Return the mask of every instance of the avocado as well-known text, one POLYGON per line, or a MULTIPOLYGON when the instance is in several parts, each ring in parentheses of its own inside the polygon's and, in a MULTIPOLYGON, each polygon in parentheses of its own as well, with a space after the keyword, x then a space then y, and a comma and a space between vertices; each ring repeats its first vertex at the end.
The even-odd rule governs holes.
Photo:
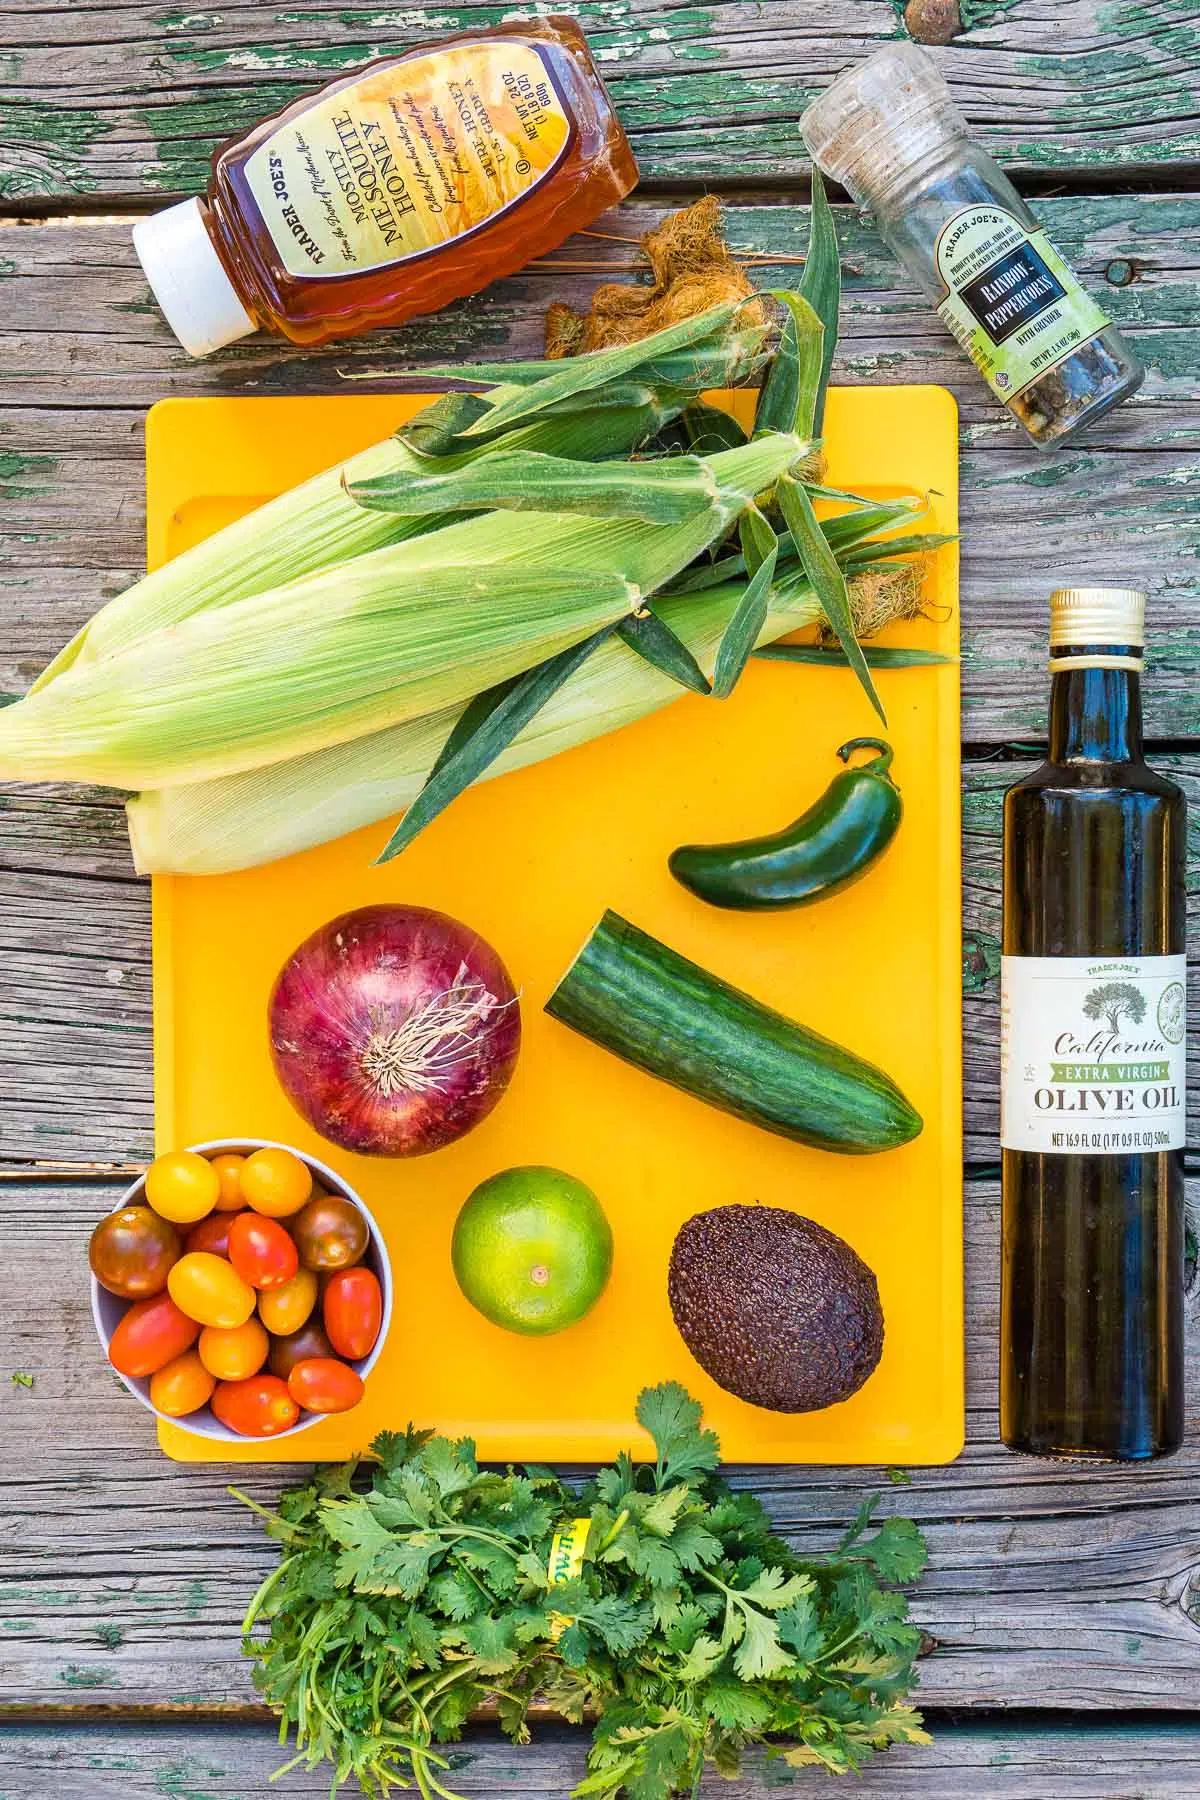
POLYGON ((787 1209, 729 1204, 694 1216, 682 1226, 673 1245, 668 1278, 669 1299, 676 1325, 696 1361, 720 1387, 750 1404, 781 1413, 807 1412, 837 1404, 858 1391, 876 1367, 882 1352, 884 1324, 875 1275, 845 1241, 815 1222, 787 1209))

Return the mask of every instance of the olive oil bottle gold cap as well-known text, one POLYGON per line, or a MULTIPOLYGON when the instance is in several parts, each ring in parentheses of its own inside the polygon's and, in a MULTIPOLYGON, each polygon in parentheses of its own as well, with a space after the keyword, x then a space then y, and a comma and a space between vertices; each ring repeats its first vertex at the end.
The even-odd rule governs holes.
POLYGON ((1144 623, 1146 596, 1142 591, 1122 588, 1078 587, 1057 589, 1051 596, 1050 645, 1052 649, 1071 646, 1143 646, 1145 638, 1144 623))

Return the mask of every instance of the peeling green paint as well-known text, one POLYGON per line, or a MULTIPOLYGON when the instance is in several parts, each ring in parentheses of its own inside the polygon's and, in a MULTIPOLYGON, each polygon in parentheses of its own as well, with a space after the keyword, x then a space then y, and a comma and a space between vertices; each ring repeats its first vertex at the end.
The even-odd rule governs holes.
POLYGON ((108 1650, 114 1650, 120 1647, 123 1642, 123 1632, 120 1626, 111 1621, 101 1621, 95 1628, 95 1636, 108 1650))
POLYGON ((8 1632, 21 1633, 35 1630, 35 1624, 33 1620, 18 1618, 4 1618, 0 1623, 0 1628, 8 1632))
POLYGON ((192 1757, 185 1757, 157 1770, 154 1777, 154 1792, 171 1800, 221 1800, 220 1796, 210 1790, 202 1790, 192 1784, 199 1780, 221 1779, 228 1773, 225 1769, 205 1764, 192 1757))
POLYGON ((49 482, 41 478, 51 476, 58 468, 58 459, 43 455, 27 455, 15 452, 0 452, 0 498, 9 499, 29 498, 48 492, 49 482))
POLYGON ((986 988, 995 978, 999 971, 1001 956, 1001 946, 999 940, 991 934, 976 930, 964 932, 963 943, 963 986, 966 993, 977 993, 986 988))
POLYGON ((4 146, 5 167, 0 168, 0 198, 9 199, 61 194, 81 194, 95 192, 100 184, 87 168, 87 157, 98 140, 109 133, 113 127, 94 110, 35 100, 0 103, 0 141, 4 146))
POLYGON ((105 1666, 69 1664, 59 1672, 57 1679, 69 1687, 90 1689, 117 1685, 118 1674, 115 1668, 105 1666))

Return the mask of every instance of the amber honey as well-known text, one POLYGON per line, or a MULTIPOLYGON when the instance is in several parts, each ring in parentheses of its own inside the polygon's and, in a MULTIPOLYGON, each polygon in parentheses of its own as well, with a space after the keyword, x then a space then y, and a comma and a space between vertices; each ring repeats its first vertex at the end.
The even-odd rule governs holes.
POLYGON ((374 62, 297 101, 217 151, 206 197, 170 209, 135 228, 135 243, 156 294, 186 349, 198 356, 261 327, 303 344, 318 344, 431 312, 528 264, 592 221, 636 184, 637 166, 580 29, 568 18, 550 17, 459 34, 437 46, 374 62))

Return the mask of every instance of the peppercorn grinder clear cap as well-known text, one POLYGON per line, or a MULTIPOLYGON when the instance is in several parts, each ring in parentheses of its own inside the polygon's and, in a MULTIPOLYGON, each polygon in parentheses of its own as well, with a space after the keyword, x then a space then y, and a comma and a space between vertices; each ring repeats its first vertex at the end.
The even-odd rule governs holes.
POLYGON ((803 114, 799 128, 812 158, 826 174, 843 185, 858 204, 869 204, 874 195, 901 179, 916 161, 950 141, 964 135, 967 128, 933 59, 915 44, 891 44, 862 63, 843 72, 803 114))

